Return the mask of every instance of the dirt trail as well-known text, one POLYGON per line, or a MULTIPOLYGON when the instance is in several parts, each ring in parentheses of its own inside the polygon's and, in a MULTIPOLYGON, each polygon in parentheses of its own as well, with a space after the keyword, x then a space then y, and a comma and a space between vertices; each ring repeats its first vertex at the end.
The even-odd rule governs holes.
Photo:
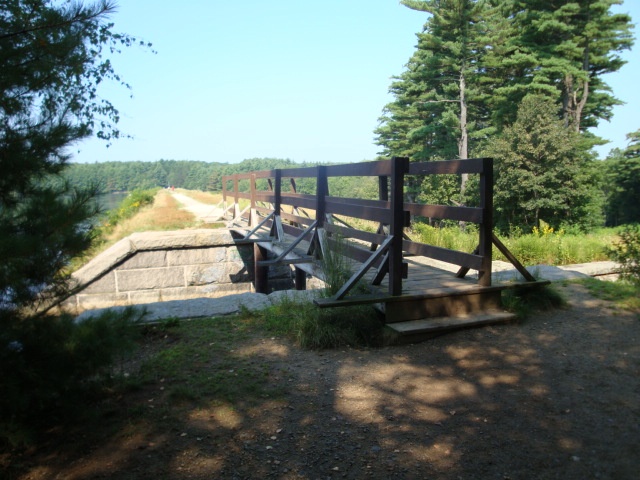
POLYGON ((201 220, 205 223, 213 223, 220 220, 220 218, 223 213, 223 209, 212 205, 202 203, 186 195, 172 191, 171 194, 182 206, 182 208, 190 212, 199 220, 201 220))
MULTIPOLYGON (((561 286, 572 307, 543 313, 522 322, 457 332, 420 344, 379 349, 344 349, 318 352, 300 350, 284 339, 256 337, 233 349, 264 369, 272 386, 282 391, 282 396, 261 399, 256 403, 186 405, 181 419, 150 424, 132 419, 128 429, 92 435, 71 434, 19 459, 24 467, 20 480, 141 479, 361 479, 554 479, 573 480, 596 479, 636 480, 640 468, 640 319, 638 312, 616 311, 610 303, 592 298, 581 285, 561 286)), ((161 379, 138 393, 139 404, 121 400, 122 409, 165 408, 160 397, 164 385, 161 379)), ((199 359, 195 368, 204 368, 212 359, 199 359)))

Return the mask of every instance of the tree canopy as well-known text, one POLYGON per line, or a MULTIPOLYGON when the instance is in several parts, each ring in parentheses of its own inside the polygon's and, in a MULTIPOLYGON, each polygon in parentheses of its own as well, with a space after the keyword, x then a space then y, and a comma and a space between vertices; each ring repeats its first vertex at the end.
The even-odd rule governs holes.
MULTIPOLYGON (((583 221, 586 210, 596 219, 601 205, 597 195, 587 194, 592 206, 583 205, 570 216, 566 209, 568 196, 562 198, 560 192, 574 187, 577 181, 586 183, 588 190, 597 183, 597 170, 590 147, 603 141, 586 130, 611 117, 613 106, 620 103, 604 80, 603 75, 620 69, 624 62, 619 54, 633 45, 631 17, 611 12, 611 6, 622 4, 621 0, 563 0, 555 3, 543 0, 402 0, 403 5, 428 14, 422 32, 418 34, 417 46, 404 71, 392 81, 390 91, 395 98, 385 107, 375 134, 383 156, 407 156, 416 161, 428 161, 481 155, 486 151, 506 148, 517 129, 523 130, 524 114, 532 108, 528 96, 535 96, 544 107, 541 112, 557 131, 549 137, 555 144, 564 135, 573 149, 560 148, 559 144, 545 157, 511 166, 523 170, 511 172, 514 181, 532 176, 531 181, 538 184, 537 207, 533 207, 532 198, 520 213, 511 212, 511 220, 528 225, 537 222, 541 213, 553 223, 583 221), (570 166, 573 170, 571 178, 564 176, 565 185, 547 182, 550 170, 558 172, 570 166), (578 137, 560 132, 562 128, 572 130, 578 137)), ((450 192, 455 183, 450 181, 448 186, 428 184, 410 187, 409 195, 427 198, 432 202, 453 203, 463 203, 465 179, 459 178, 462 196, 456 197, 450 192)), ((497 185, 497 195, 509 195, 500 188, 523 189, 521 184, 505 182, 497 185)), ((537 138, 529 137, 529 146, 511 144, 512 152, 527 148, 535 152, 537 138)), ((503 181, 510 175, 501 171, 503 181)))
POLYGON ((137 41, 133 37, 113 33, 108 18, 115 8, 114 2, 105 0, 90 4, 44 0, 4 0, 0 9, 0 172, 0 317, 15 315, 41 295, 45 286, 54 293, 66 285, 62 269, 72 257, 83 251, 91 243, 90 229, 80 227, 86 219, 95 213, 92 188, 82 189, 73 188, 66 182, 51 182, 51 177, 60 177, 69 160, 68 147, 91 134, 108 140, 122 135, 117 128, 118 110, 107 100, 99 97, 97 89, 101 82, 111 80, 125 85, 113 69, 108 56, 137 41))

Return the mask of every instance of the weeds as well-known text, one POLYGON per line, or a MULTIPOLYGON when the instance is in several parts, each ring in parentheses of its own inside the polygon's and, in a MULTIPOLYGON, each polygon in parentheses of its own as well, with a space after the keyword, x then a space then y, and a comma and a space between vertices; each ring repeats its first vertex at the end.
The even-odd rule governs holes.
POLYGON ((539 287, 510 288, 503 291, 502 296, 502 304, 505 309, 516 314, 521 319, 526 318, 535 312, 552 310, 552 309, 565 307, 567 302, 560 292, 552 285, 547 285, 539 287))
POLYGON ((622 278, 640 287, 640 225, 629 225, 622 230, 619 235, 619 241, 615 242, 609 250, 608 253, 611 258, 620 264, 619 274, 622 278))
POLYGON ((638 295, 638 286, 631 282, 621 280, 614 282, 600 280, 592 278, 588 278, 577 281, 586 287, 593 296, 612 302, 620 309, 640 312, 640 299, 638 295))
MULTIPOLYGON (((505 245, 515 256, 519 261, 525 265, 545 264, 550 265, 562 265, 607 260, 606 247, 614 242, 617 234, 614 229, 605 229, 589 234, 571 234, 562 229, 557 231, 542 222, 540 228, 534 228, 531 233, 525 234, 518 228, 512 229, 508 237, 501 239, 505 245)), ((478 244, 479 239, 477 229, 471 224, 462 232, 459 227, 449 227, 435 228, 423 223, 415 223, 413 234, 421 242, 458 251, 469 252, 473 251, 478 244)), ((493 252, 493 260, 508 261, 495 246, 493 252)))
POLYGON ((375 346, 381 344, 384 326, 379 313, 372 307, 367 305, 347 307, 321 309, 309 302, 297 302, 284 296, 280 302, 260 312, 251 314, 254 322, 259 322, 267 331, 290 338, 303 348, 314 349, 334 348, 347 345, 354 346, 375 346))

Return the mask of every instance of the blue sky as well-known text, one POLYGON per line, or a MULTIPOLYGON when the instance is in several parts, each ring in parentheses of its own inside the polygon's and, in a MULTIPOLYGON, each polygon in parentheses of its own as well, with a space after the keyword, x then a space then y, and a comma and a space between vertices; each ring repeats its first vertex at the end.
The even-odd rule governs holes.
MULTIPOLYGON (((380 148, 374 144, 374 130, 384 105, 393 98, 387 93, 393 75, 399 75, 415 49, 416 37, 426 19, 425 14, 407 9, 394 0, 327 0, 320 2, 293 0, 245 0, 241 2, 214 0, 185 0, 181 2, 162 2, 147 0, 121 0, 118 10, 111 18, 115 31, 128 33, 153 44, 157 54, 134 46, 112 59, 117 72, 134 88, 132 92, 116 86, 104 87, 101 93, 119 108, 121 115, 120 128, 135 138, 117 140, 107 149, 103 141, 88 139, 75 147, 73 161, 79 162, 175 159, 235 163, 247 158, 265 157, 288 158, 298 162, 355 162, 374 159, 380 148)), ((602 157, 612 148, 626 146, 625 134, 640 128, 640 97, 632 82, 640 76, 640 44, 624 55, 630 63, 605 79, 627 105, 616 108, 612 123, 604 122, 595 133, 613 142, 599 149, 602 157)), ((631 14, 635 24, 640 20, 640 0, 626 0, 620 10, 631 14)))

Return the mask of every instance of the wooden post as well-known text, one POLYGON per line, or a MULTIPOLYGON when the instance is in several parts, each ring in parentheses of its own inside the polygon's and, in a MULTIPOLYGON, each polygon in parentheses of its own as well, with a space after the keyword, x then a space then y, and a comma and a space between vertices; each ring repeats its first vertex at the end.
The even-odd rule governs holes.
POLYGON ((316 205, 316 219, 318 222, 317 228, 324 228, 324 224, 326 220, 326 196, 328 193, 328 183, 326 171, 326 166, 317 166, 316 205))
POLYGON ((306 285, 307 275, 305 271, 297 267, 295 267, 295 289, 298 290, 306 290, 306 285))
POLYGON ((275 201, 274 208, 275 216, 280 216, 281 212, 281 192, 282 188, 281 175, 281 170, 276 168, 275 173, 275 201))
POLYGON ((492 262, 492 245, 493 223, 493 159, 489 158, 483 158, 483 170, 480 176, 480 207, 483 211, 482 222, 479 226, 479 253, 482 257, 482 264, 480 272, 479 270, 478 283, 482 286, 491 286, 492 262))
POLYGON ((234 209, 233 220, 237 219, 240 215, 239 198, 239 181, 236 173, 233 178, 234 190, 234 209))
MULTIPOLYGON (((379 200, 384 201, 388 201, 389 197, 388 176, 378 176, 378 180, 379 200)), ((385 224, 381 222, 378 226, 377 233, 380 234, 385 234, 384 228, 385 224)), ((375 251, 379 245, 375 242, 370 245, 370 251, 375 251)))
POLYGON ((324 226, 326 219, 326 196, 328 193, 328 184, 326 170, 326 166, 318 166, 316 176, 316 203, 315 207, 316 219, 316 225, 313 236, 310 242, 308 253, 318 259, 323 257, 324 226))
POLYGON ((258 262, 263 261, 267 259, 267 250, 256 243, 254 243, 254 284, 256 292, 268 294, 268 266, 262 266, 258 265, 258 262))
POLYGON ((250 177, 250 193, 251 197, 250 202, 250 212, 248 225, 253 226, 257 223, 256 202, 256 176, 253 172, 250 177))
POLYGON ((391 213, 390 234, 392 238, 392 242, 389 251, 389 294, 394 296, 401 295, 402 291, 403 256, 402 253, 403 231, 405 222, 404 209, 404 176, 408 171, 409 163, 409 159, 405 157, 393 157, 391 168, 392 172, 391 179, 391 196, 390 201, 391 213))

